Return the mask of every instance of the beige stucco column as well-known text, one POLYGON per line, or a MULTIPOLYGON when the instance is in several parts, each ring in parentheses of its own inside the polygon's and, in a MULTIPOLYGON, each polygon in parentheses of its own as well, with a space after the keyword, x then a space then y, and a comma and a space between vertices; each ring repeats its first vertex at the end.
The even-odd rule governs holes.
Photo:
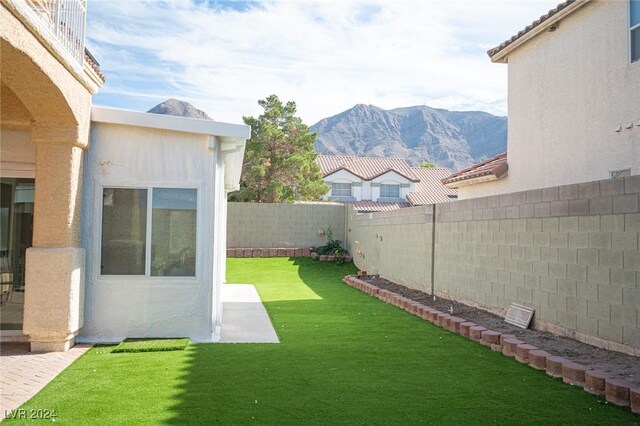
POLYGON ((36 147, 36 172, 34 214, 33 247, 27 250, 24 319, 23 331, 30 339, 32 351, 67 351, 74 343, 74 339, 83 324, 85 252, 80 246, 80 236, 82 176, 82 144, 78 144, 78 129, 36 125, 32 134, 32 140, 36 147))
POLYGON ((64 351, 70 347, 83 324, 85 253, 80 246, 81 229, 82 153, 87 146, 91 111, 91 96, 99 90, 104 80, 92 60, 85 58, 79 61, 67 53, 64 42, 65 35, 49 31, 35 16, 27 3, 16 0, 0 0, 0 83, 13 98, 1 100, 3 109, 0 119, 0 128, 12 123, 7 112, 13 112, 18 106, 23 109, 28 120, 22 120, 22 125, 27 126, 36 151, 34 216, 32 248, 27 250, 25 270, 25 297, 23 333, 29 337, 32 351, 64 351))

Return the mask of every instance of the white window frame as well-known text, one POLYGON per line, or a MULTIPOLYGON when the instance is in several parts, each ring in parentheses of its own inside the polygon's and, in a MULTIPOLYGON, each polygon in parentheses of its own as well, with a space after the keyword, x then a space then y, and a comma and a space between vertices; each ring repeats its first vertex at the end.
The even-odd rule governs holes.
POLYGON ((390 183, 381 183, 380 186, 380 198, 388 198, 397 199, 401 198, 401 188, 400 184, 390 183), (383 195, 383 187, 396 187, 397 189, 397 196, 383 195))
POLYGON ((124 184, 116 182, 105 182, 96 185, 95 204, 95 223, 96 235, 93 246, 95 255, 93 265, 94 271, 93 275, 97 280, 118 283, 135 284, 141 282, 195 284, 200 284, 202 280, 200 267, 203 248, 200 232, 203 228, 202 223, 203 202, 202 197, 203 188, 201 182, 193 182, 175 183, 159 182, 135 184, 124 184), (152 203, 153 188, 184 189, 196 189, 196 245, 195 276, 151 276, 151 233, 153 208, 152 203), (145 250, 145 275, 105 275, 101 273, 102 245, 103 194, 105 188, 128 189, 147 189, 147 214, 145 250))
POLYGON ((331 185, 331 196, 334 197, 344 198, 353 197, 353 184, 350 182, 332 182, 331 185), (349 194, 347 195, 339 195, 335 194, 334 189, 334 185, 348 185, 349 189, 349 194))
MULTIPOLYGON (((632 33, 636 30, 640 32, 640 21, 634 25, 631 24, 631 6, 632 0, 628 0, 627 4, 628 6, 627 10, 628 12, 628 17, 627 22, 629 26, 628 36, 629 48, 629 63, 640 63, 640 57, 633 59, 633 52, 632 33)), ((640 7, 640 3, 638 6, 640 7)))

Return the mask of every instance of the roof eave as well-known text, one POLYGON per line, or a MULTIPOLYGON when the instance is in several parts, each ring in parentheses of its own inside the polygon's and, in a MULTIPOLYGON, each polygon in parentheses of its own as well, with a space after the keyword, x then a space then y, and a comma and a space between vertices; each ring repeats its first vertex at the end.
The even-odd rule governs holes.
POLYGON ((380 173, 374 176, 370 179, 367 180, 371 181, 386 174, 390 172, 393 172, 402 177, 403 177, 408 180, 415 183, 420 181, 420 179, 416 178, 412 178, 404 174, 397 170, 393 169, 387 169, 387 170, 380 173))
POLYGON ((491 173, 495 175, 497 179, 501 178, 503 175, 507 173, 508 169, 508 164, 507 162, 503 162, 495 167, 491 170, 491 173))
POLYGON ((552 26, 560 21, 570 14, 574 12, 592 0, 578 0, 563 9, 511 43, 492 55, 491 53, 495 48, 488 51, 488 55, 493 63, 508 63, 508 58, 509 54, 533 38, 546 31, 552 26))
POLYGON ((83 69, 85 73, 92 82, 99 88, 103 86, 106 80, 103 74, 100 72, 99 67, 95 66, 95 68, 86 58, 83 63, 83 69))
POLYGON ((445 182, 444 186, 450 189, 457 189, 461 187, 476 184, 498 180, 504 178, 509 174, 506 172, 498 176, 494 174, 487 174, 480 176, 475 177, 457 181, 446 183, 445 182))
POLYGON ((364 181, 370 182, 371 181, 390 172, 393 172, 406 179, 414 183, 421 181, 416 178, 411 178, 400 172, 396 170, 392 169, 388 169, 372 177, 368 178, 362 176, 349 169, 344 166, 340 167, 326 174, 323 173, 323 178, 326 178, 340 171, 345 171, 358 178, 364 181))
POLYGON ((100 123, 115 124, 175 131, 189 133, 200 134, 246 140, 251 137, 251 127, 247 125, 233 124, 201 119, 186 117, 139 112, 93 106, 91 110, 91 121, 100 123))
POLYGON ((340 171, 344 171, 350 174, 355 177, 365 181, 369 180, 365 178, 364 177, 357 174, 343 166, 340 167, 325 174, 323 172, 323 178, 326 178, 340 171))

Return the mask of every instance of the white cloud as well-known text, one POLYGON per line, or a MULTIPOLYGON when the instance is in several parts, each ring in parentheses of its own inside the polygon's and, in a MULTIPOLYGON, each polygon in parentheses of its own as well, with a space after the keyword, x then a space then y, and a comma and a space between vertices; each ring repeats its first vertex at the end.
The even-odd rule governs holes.
POLYGON ((266 2, 246 4, 226 3, 224 7, 182 0, 166 2, 89 1, 88 41, 109 80, 94 103, 125 108, 148 101, 148 108, 169 97, 186 99, 218 120, 240 122, 242 115, 258 115, 260 111, 257 100, 274 93, 284 100, 296 100, 299 113, 308 125, 359 103, 370 103, 385 108, 422 104, 450 109, 483 110, 497 114, 506 114, 506 66, 491 63, 484 51, 507 38, 555 5, 556 0, 520 1, 378 1, 266 2))

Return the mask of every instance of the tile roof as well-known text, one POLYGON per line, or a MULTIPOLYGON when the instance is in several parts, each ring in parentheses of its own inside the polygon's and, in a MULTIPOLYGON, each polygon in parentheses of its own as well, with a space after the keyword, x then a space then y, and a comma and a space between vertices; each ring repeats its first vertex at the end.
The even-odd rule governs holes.
POLYGON ((543 23, 577 1, 575 0, 567 0, 562 2, 542 16, 508 39, 503 42, 499 45, 487 51, 488 56, 492 58, 498 53, 524 36, 532 31, 543 23))
POLYGON ((294 204, 305 205, 343 205, 343 203, 339 202, 332 201, 316 200, 305 201, 303 200, 296 200, 292 203, 294 204))
POLYGON ((376 202, 368 200, 364 200, 362 201, 348 201, 344 202, 328 201, 294 201, 294 204, 307 205, 321 205, 325 206, 338 205, 346 205, 351 206, 359 212, 373 212, 395 210, 406 207, 411 207, 410 203, 388 203, 376 202))
POLYGON ((366 200, 361 200, 363 201, 347 202, 342 203, 354 208, 358 212, 372 212, 387 211, 396 210, 402 208, 411 207, 410 203, 385 203, 366 200))
POLYGON ((359 177, 364 180, 371 180, 389 171, 393 171, 416 183, 419 179, 415 175, 410 167, 404 159, 396 158, 372 157, 344 156, 331 156, 319 155, 316 160, 320 167, 325 177, 342 169, 347 171, 359 177))
POLYGON ((489 177, 493 176, 493 179, 498 179, 506 175, 508 170, 507 153, 505 152, 470 167, 462 170, 447 177, 442 179, 442 183, 450 187, 456 187, 455 184, 459 182, 484 177, 489 177))
POLYGON ((107 80, 106 79, 100 69, 100 65, 93 55, 91 53, 86 47, 84 53, 84 58, 87 63, 96 73, 103 83, 107 80))
POLYGON ((451 170, 447 168, 436 167, 436 168, 413 167, 412 171, 420 180, 416 186, 416 192, 411 192, 406 196, 411 205, 425 205, 448 202, 457 195, 457 190, 448 188, 443 185, 442 180, 451 175, 451 170))

